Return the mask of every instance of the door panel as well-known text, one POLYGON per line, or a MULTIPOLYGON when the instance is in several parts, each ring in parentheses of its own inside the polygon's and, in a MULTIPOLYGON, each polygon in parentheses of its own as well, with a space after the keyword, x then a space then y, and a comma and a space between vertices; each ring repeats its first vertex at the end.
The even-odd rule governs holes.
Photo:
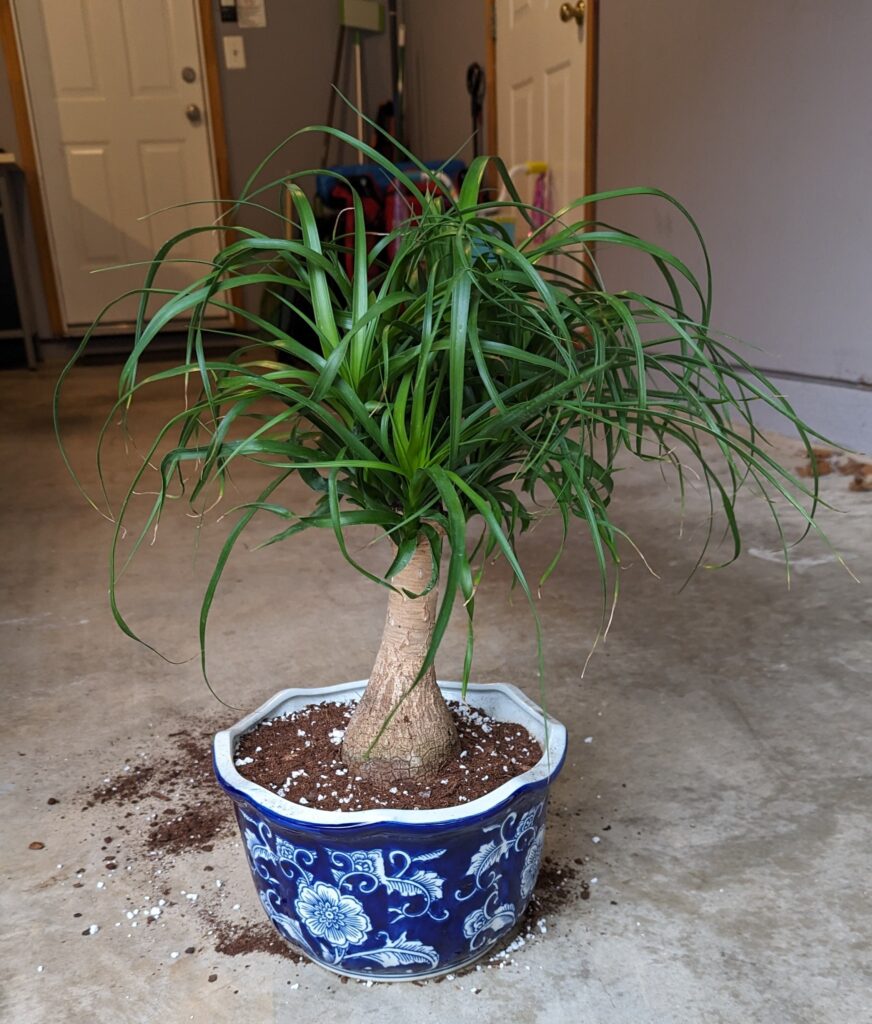
MULTIPOLYGON (((141 142, 140 147, 140 168, 143 181, 147 208, 152 211, 164 211, 158 216, 149 217, 144 223, 148 229, 150 246, 156 249, 162 244, 166 237, 185 230, 188 226, 190 219, 189 211, 179 205, 185 202, 191 193, 185 148, 180 142, 141 142)), ((197 244, 194 237, 188 239, 174 250, 177 256, 195 259, 197 255, 197 244)))
POLYGON ((173 92, 172 67, 177 65, 172 36, 167 2, 155 3, 130 2, 126 0, 121 6, 124 44, 131 96, 166 94, 173 92))
POLYGON ((576 101, 580 77, 583 91, 583 69, 574 68, 572 62, 568 60, 545 70, 543 84, 544 112, 543 116, 544 152, 551 168, 552 186, 556 206, 561 206, 584 193, 584 169, 582 105, 576 101))
POLYGON ((53 70, 55 98, 96 96, 100 90, 97 65, 91 44, 92 35, 87 6, 84 0, 44 0, 46 38, 49 50, 49 65, 53 70))
MULTIPOLYGON (((533 127, 534 97, 534 84, 532 80, 529 80, 513 84, 511 90, 509 130, 510 134, 510 153, 531 153, 535 147, 533 127)), ((520 162, 513 157, 508 160, 510 165, 520 162)))
POLYGON ((532 7, 531 0, 512 0, 510 6, 511 16, 510 25, 512 29, 517 28, 525 17, 532 14, 532 7))
MULTIPOLYGON (((102 308, 122 293, 140 286, 154 250, 174 233, 217 217, 217 207, 197 206, 163 210, 175 204, 212 199, 216 193, 194 0, 16 0, 15 10, 53 251, 66 325, 73 328, 89 325, 102 308), (186 65, 197 72, 193 83, 182 80, 181 71, 186 65), (200 119, 188 120, 185 108, 197 106, 200 119), (92 272, 112 265, 112 273, 92 272)), ((201 266, 178 262, 162 270, 156 282, 159 287, 181 289, 201 275, 201 266)), ((193 260, 210 260, 218 246, 212 232, 195 236, 173 255, 193 260)), ((134 319, 139 299, 134 295, 115 305, 105 322, 120 324, 134 319)))
POLYGON ((107 147, 98 145, 65 146, 70 195, 73 201, 71 212, 73 216, 71 225, 77 232, 80 263, 92 270, 125 258, 125 253, 119 246, 119 233, 113 228, 114 212, 112 207, 111 176, 107 164, 107 147))

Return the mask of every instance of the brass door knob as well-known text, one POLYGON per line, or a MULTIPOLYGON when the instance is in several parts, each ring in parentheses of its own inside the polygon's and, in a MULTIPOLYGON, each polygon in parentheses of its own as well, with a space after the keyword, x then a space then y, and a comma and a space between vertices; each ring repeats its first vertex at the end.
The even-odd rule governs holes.
POLYGON ((567 2, 562 3, 559 11, 561 20, 565 23, 574 19, 579 26, 583 24, 585 12, 585 0, 578 0, 574 5, 567 2))
POLYGON ((199 107, 195 104, 189 104, 185 109, 185 114, 189 121, 195 124, 200 122, 202 119, 202 113, 199 107))

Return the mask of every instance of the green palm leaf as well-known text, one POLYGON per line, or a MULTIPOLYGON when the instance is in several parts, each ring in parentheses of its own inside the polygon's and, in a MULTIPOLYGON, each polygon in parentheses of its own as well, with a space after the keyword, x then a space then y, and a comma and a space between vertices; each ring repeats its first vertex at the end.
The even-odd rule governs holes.
MULTIPOLYGON (((443 577, 433 642, 421 675, 431 666, 459 594, 470 622, 464 680, 471 666, 477 554, 502 556, 529 602, 538 633, 535 598, 516 549, 518 537, 547 511, 561 517, 561 540, 538 585, 544 584, 562 557, 574 521, 587 533, 597 567, 605 624, 613 605, 624 534, 609 512, 618 460, 627 454, 675 468, 683 495, 685 462, 693 463, 730 540, 729 562, 742 551, 737 495, 750 480, 766 501, 790 559, 782 511, 798 512, 804 532, 816 528, 817 480, 805 486, 777 461, 754 426, 755 409, 768 406, 796 430, 807 452, 814 436, 771 382, 710 328, 710 265, 698 228, 679 202, 657 189, 621 189, 580 198, 515 247, 495 218, 509 210, 531 223, 533 210, 515 193, 501 160, 476 159, 456 198, 414 158, 414 174, 334 128, 323 130, 361 151, 406 188, 421 210, 374 243, 367 235, 361 201, 352 190, 350 237, 321 230, 304 186, 317 171, 302 172, 261 187, 253 175, 237 207, 262 209, 271 188, 289 189, 294 203, 295 237, 286 239, 282 214, 276 237, 250 228, 227 228, 227 242, 199 279, 175 294, 154 287, 159 270, 198 227, 171 238, 146 268, 132 351, 121 371, 118 400, 100 434, 99 449, 114 423, 145 390, 175 378, 187 380, 191 400, 149 441, 116 512, 110 589, 113 612, 124 631, 136 635, 118 608, 116 582, 171 500, 186 500, 196 512, 207 493, 221 493, 237 461, 251 459, 272 475, 269 483, 242 503, 207 586, 199 626, 204 670, 207 620, 223 570, 240 536, 258 514, 279 518, 282 527, 264 543, 275 544, 309 529, 330 529, 342 554, 357 571, 384 585, 408 563, 421 537, 430 545, 433 569, 428 591, 443 577), (690 270, 690 262, 605 222, 574 221, 594 201, 600 210, 628 195, 668 204, 687 220, 701 246, 702 281, 690 270), (611 246, 629 249, 650 261, 663 279, 666 299, 627 290, 609 292, 593 254, 611 246), (178 367, 143 375, 143 358, 162 329, 182 314, 191 317, 186 358, 178 367), (382 531, 391 543, 383 574, 374 574, 351 555, 345 531, 363 525, 382 531), (239 348, 221 359, 207 355, 203 325, 215 311, 234 315, 239 348), (123 562, 117 549, 136 494, 154 477, 154 498, 123 562), (295 326, 288 327, 243 307, 236 296, 250 287, 264 288, 295 326), (282 502, 282 485, 294 476, 311 488, 313 505, 295 513, 282 502), (481 201, 481 187, 491 171, 509 186, 507 202, 481 201), (443 543, 448 549, 447 567, 439 568, 443 543)), ((57 385, 54 421, 60 420, 60 389, 90 340, 90 331, 57 385)), ((710 523, 698 564, 716 533, 710 523)))

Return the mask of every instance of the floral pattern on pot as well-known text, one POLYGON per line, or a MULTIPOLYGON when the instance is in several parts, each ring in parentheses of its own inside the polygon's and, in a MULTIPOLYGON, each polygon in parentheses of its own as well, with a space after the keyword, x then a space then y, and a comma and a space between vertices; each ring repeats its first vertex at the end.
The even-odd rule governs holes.
POLYGON ((525 900, 529 899, 538 877, 544 845, 544 826, 540 826, 533 840, 527 849, 521 879, 521 898, 525 900))
POLYGON ((332 946, 346 946, 363 942, 371 929, 371 925, 359 900, 347 895, 343 895, 334 887, 318 881, 314 886, 301 886, 295 905, 298 917, 313 936, 325 938, 332 946))
POLYGON ((378 977, 423 976, 457 968, 476 958, 513 927, 529 899, 541 859, 545 800, 542 794, 524 812, 510 811, 475 828, 464 843, 465 859, 459 864, 446 847, 403 849, 394 843, 376 848, 341 848, 328 842, 299 845, 273 830, 269 823, 238 806, 240 824, 261 902, 278 931, 317 961, 341 973, 378 977))
POLYGON ((469 940, 469 950, 475 951, 510 928, 518 917, 514 903, 500 903, 500 884, 503 875, 496 869, 503 860, 526 849, 521 879, 521 899, 524 906, 532 891, 538 872, 545 827, 537 827, 541 808, 537 807, 529 810, 519 818, 515 812, 509 813, 500 824, 483 828, 484 834, 497 832, 497 836, 483 843, 471 859, 467 874, 473 876, 473 882, 467 893, 462 889, 455 894, 460 903, 486 894, 483 905, 466 916, 463 925, 463 933, 469 940))

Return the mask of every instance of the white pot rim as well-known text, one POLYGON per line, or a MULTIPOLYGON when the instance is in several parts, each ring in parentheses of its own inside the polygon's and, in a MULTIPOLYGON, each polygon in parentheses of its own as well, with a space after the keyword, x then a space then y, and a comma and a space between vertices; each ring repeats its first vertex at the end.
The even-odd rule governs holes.
MULTIPOLYGON (((284 689, 276 694, 257 709, 232 726, 217 733, 213 742, 214 765, 219 782, 230 794, 246 799, 271 816, 286 822, 289 826, 339 829, 372 824, 453 825, 491 813, 498 806, 509 801, 524 789, 546 787, 558 774, 565 758, 566 731, 563 725, 546 714, 517 687, 506 683, 469 683, 465 700, 482 708, 495 719, 524 725, 543 747, 543 756, 532 768, 485 795, 469 802, 444 808, 422 810, 375 808, 359 811, 327 811, 293 802, 243 777, 236 768, 234 755, 237 738, 265 719, 297 710, 307 705, 325 700, 340 703, 359 697, 366 685, 366 679, 321 687, 284 689)), ((439 680, 439 687, 448 698, 459 700, 462 688, 460 682, 439 680)))

